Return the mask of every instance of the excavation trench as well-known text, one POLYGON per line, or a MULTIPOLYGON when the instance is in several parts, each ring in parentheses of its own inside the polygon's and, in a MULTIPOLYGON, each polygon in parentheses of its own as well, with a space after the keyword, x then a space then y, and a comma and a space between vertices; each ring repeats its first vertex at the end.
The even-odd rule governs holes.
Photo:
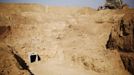
POLYGON ((108 49, 115 50, 115 49, 119 50, 120 54, 120 56, 124 65, 125 69, 126 69, 131 73, 134 75, 134 16, 133 18, 132 14, 127 14, 120 20, 119 20, 118 24, 114 26, 109 36, 109 40, 107 41, 106 48, 108 49))

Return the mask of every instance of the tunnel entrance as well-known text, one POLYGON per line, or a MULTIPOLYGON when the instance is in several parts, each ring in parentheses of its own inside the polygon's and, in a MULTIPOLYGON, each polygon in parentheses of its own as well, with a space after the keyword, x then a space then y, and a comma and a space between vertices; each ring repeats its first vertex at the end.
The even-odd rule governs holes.
POLYGON ((29 52, 28 59, 29 57, 29 62, 32 63, 37 62, 41 60, 40 56, 36 53, 32 53, 34 52, 30 53, 29 52))

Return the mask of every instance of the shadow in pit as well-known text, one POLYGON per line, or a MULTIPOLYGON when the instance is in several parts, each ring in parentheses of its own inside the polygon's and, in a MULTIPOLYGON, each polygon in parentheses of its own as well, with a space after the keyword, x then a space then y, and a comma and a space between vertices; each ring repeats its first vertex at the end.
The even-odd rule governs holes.
POLYGON ((21 66, 23 70, 27 70, 30 74, 31 75, 35 75, 30 71, 29 67, 22 58, 18 55, 13 53, 14 55, 14 56, 19 64, 21 66))
POLYGON ((16 54, 15 49, 15 48, 8 45, 6 46, 11 49, 12 50, 10 50, 13 55, 14 56, 16 60, 19 64, 20 65, 22 70, 26 70, 31 74, 29 75, 34 75, 29 68, 29 67, 26 63, 20 56, 16 54))

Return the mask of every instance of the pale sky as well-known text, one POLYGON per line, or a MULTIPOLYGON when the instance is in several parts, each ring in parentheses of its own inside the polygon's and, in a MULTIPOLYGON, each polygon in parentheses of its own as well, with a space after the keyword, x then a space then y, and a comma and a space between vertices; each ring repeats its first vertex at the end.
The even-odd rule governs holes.
MULTIPOLYGON (((37 3, 45 5, 62 6, 74 6, 78 7, 76 6, 85 7, 89 7, 96 8, 104 4, 105 0, 0 0, 0 2, 10 2, 15 3, 13 2, 18 3, 37 3)), ((134 8, 134 0, 125 0, 123 1, 129 5, 129 6, 134 8)))

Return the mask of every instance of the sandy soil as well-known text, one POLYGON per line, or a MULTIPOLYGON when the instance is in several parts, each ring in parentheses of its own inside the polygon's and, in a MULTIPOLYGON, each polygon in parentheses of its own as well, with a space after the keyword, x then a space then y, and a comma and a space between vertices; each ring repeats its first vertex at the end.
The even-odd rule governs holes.
MULTIPOLYGON (((106 44, 108 40, 111 29, 115 24, 124 14, 125 13, 120 13, 116 14, 117 10, 105 10, 97 11, 93 9, 89 8, 78 8, 74 7, 70 8, 64 7, 52 7, 36 5, 21 4, 23 5, 15 4, 0 4, 0 8, 2 8, 2 10, 0 10, 0 26, 5 26, 6 30, 1 33, 0 38, 0 43, 14 48, 23 60, 24 59, 32 73, 36 75, 129 75, 129 74, 125 69, 120 58, 119 54, 116 50, 112 51, 106 49, 106 44), (28 56, 29 51, 30 52, 34 52, 38 53, 41 58, 41 61, 33 63, 29 63, 28 56), (10 30, 8 27, 6 26, 10 26, 10 30)), ((15 74, 13 75, 17 75, 19 74, 15 74)), ((14 74, 9 74, 12 75, 14 74)))

